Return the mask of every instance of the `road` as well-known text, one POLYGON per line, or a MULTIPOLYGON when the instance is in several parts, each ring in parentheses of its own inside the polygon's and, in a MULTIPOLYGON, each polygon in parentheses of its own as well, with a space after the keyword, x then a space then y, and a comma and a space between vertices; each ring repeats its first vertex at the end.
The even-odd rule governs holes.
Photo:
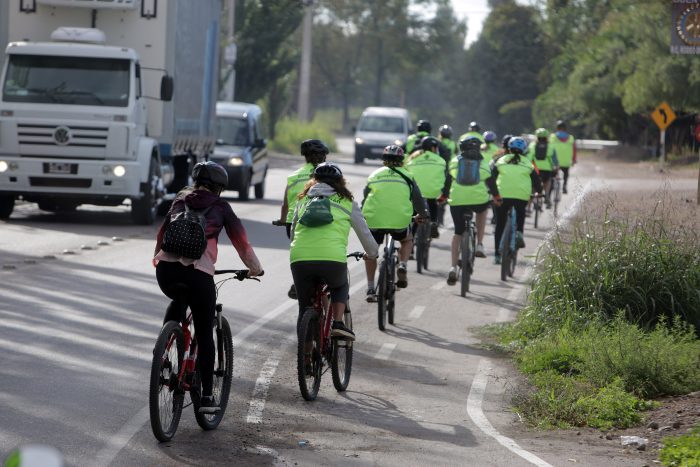
MULTIPOLYGON (((127 208, 84 207, 71 214, 45 214, 30 204, 18 206, 10 221, 0 223, 0 313, 2 365, 0 369, 0 458, 20 444, 41 443, 59 447, 69 465, 429 465, 565 465, 572 456, 582 465, 636 465, 616 450, 583 446, 575 440, 549 440, 544 434, 521 431, 507 408, 511 367, 506 359, 481 347, 474 328, 513 318, 524 298, 528 267, 554 220, 548 212, 539 231, 527 222, 525 251, 513 281, 501 282, 493 258, 492 226, 485 244, 489 257, 478 261, 471 292, 465 299, 445 283, 451 234, 449 222, 432 248, 430 270, 420 276, 410 263, 409 288, 398 293, 396 325, 381 333, 376 327, 376 308, 364 302, 365 281, 362 262, 351 264, 351 303, 357 337, 351 382, 347 393, 337 393, 325 374, 318 401, 303 402, 296 383, 295 340, 296 304, 285 296, 291 282, 284 231, 269 224, 278 215, 286 174, 299 163, 294 158, 279 158, 269 173, 266 199, 241 203, 230 197, 231 205, 242 220, 266 271, 262 282, 226 283, 219 296, 234 332, 235 360, 234 382, 226 417, 217 430, 203 433, 187 408, 174 441, 158 445, 150 431, 147 408, 148 376, 152 349, 167 302, 158 289, 150 261, 157 227, 132 226, 127 208)), ((602 171, 586 161, 578 167, 562 211, 575 209, 578 193, 595 188, 589 181, 602 171)), ((355 194, 359 196, 369 173, 380 165, 375 160, 356 167, 346 155, 336 155, 355 194)), ((224 269, 242 266, 224 235, 217 265, 224 269)), ((351 235, 351 249, 359 248, 359 242, 351 235)))

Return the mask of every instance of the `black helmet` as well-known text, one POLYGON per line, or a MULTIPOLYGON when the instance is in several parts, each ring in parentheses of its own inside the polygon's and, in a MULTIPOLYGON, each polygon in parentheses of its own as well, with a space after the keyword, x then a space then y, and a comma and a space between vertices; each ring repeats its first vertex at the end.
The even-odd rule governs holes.
POLYGON ((385 147, 383 151, 382 158, 383 160, 391 162, 402 162, 404 158, 404 151, 400 146, 396 145, 390 145, 385 147))
POLYGON ((302 142, 300 148, 301 154, 306 157, 307 157, 313 154, 321 154, 326 155, 330 152, 328 148, 321 140, 315 139, 309 139, 302 142))
POLYGON ((566 129, 567 126, 565 121, 563 120, 558 120, 556 123, 556 129, 566 129))
POLYGON ((442 137, 447 138, 451 138, 453 133, 453 132, 452 128, 448 125, 444 124, 439 128, 439 132, 442 137))
POLYGON ((421 139, 420 144, 422 149, 425 150, 429 150, 435 147, 439 147, 439 141, 435 138, 431 136, 426 136, 421 139))
POLYGON ((323 182, 332 181, 337 181, 341 180, 343 176, 341 170, 336 164, 328 162, 324 162, 315 167, 314 171, 313 176, 316 180, 323 182))
POLYGON ((470 131, 481 132, 481 128, 479 124, 475 121, 472 121, 469 125, 469 129, 470 131))
POLYGON ((200 162, 195 165, 192 172, 192 178, 196 183, 211 184, 224 189, 228 186, 228 176, 226 170, 220 165, 212 161, 207 161, 205 162, 200 162))
POLYGON ((425 120, 419 120, 417 123, 417 132, 425 132, 430 133, 432 129, 431 123, 429 121, 425 120))
POLYGON ((478 149, 481 145, 481 141, 475 136, 469 136, 459 141, 459 147, 461 152, 465 152, 471 149, 478 149))
POLYGON ((513 138, 513 135, 509 134, 507 134, 503 136, 502 141, 502 145, 503 149, 508 149, 508 145, 511 138, 513 138))

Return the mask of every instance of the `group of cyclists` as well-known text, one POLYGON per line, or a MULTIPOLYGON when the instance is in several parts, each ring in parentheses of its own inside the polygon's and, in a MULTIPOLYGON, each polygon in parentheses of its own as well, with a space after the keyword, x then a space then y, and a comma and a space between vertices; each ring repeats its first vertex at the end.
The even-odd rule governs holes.
MULTIPOLYGON (((356 335, 342 321, 349 297, 349 290, 346 253, 350 228, 354 230, 363 247, 367 279, 366 301, 376 302, 375 277, 379 247, 388 233, 400 243, 396 286, 404 289, 408 284, 407 265, 413 249, 413 237, 417 224, 430 222, 431 237, 438 238, 441 207, 448 206, 455 226, 451 246, 451 267, 446 278, 449 285, 456 284, 460 243, 464 230, 463 218, 466 212, 474 213, 477 235, 476 257, 485 258, 484 237, 489 206, 495 206, 495 263, 500 264, 499 246, 510 208, 516 208, 518 247, 524 247, 523 233, 527 207, 533 193, 543 193, 548 206, 552 178, 559 169, 564 174, 563 193, 567 192, 569 169, 576 161, 574 139, 566 130, 566 123, 560 120, 553 135, 542 127, 535 132, 536 140, 530 144, 520 136, 505 135, 499 145, 494 131, 482 132, 478 123, 472 121, 468 131, 454 141, 451 126, 441 125, 437 136, 432 136, 432 125, 426 120, 419 120, 416 130, 402 146, 388 145, 382 153, 383 166, 369 174, 360 204, 355 200, 338 165, 325 161, 330 149, 318 139, 302 141, 300 149, 306 163, 288 176, 278 224, 285 224, 290 242, 290 263, 294 283, 288 294, 299 299, 299 319, 310 304, 314 285, 322 280, 328 286, 333 319, 331 337, 354 340, 356 335), (464 183, 462 159, 477 161, 471 183, 464 183)), ((160 289, 172 300, 164 320, 182 321, 187 307, 191 308, 199 344, 199 364, 202 381, 201 413, 215 413, 220 407, 212 394, 214 354, 211 326, 214 315, 215 291, 213 279, 219 233, 224 228, 252 277, 262 274, 262 268, 247 238, 245 230, 229 204, 219 197, 228 184, 226 171, 216 163, 209 161, 196 164, 192 174, 194 185, 179 193, 159 230, 153 263, 160 289), (205 211, 207 248, 199 260, 179 257, 161 250, 164 232, 172 218, 189 209, 205 211), (184 297, 175 292, 184 283, 190 292, 184 297)))

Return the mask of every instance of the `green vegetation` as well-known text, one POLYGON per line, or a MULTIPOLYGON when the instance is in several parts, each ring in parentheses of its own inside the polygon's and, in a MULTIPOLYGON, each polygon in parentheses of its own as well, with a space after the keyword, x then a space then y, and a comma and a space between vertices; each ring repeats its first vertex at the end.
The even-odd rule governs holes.
POLYGON ((697 426, 688 434, 680 436, 667 437, 663 439, 663 447, 660 452, 660 459, 664 465, 678 467, 696 467, 700 466, 700 426, 697 426))
POLYGON ((299 154, 299 146, 301 142, 306 139, 320 139, 326 143, 332 152, 337 150, 334 135, 328 124, 317 117, 311 123, 305 123, 295 119, 289 118, 285 118, 278 122, 275 138, 271 142, 270 147, 272 150, 289 154, 299 154))

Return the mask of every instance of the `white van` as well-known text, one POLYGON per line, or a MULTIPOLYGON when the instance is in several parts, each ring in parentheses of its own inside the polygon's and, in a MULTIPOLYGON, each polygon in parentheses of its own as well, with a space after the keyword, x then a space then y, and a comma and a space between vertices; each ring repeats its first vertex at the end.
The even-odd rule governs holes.
POLYGON ((365 158, 380 158, 385 147, 392 144, 403 145, 412 127, 410 115, 407 109, 392 107, 368 107, 363 111, 355 131, 355 163, 362 163, 365 158))

